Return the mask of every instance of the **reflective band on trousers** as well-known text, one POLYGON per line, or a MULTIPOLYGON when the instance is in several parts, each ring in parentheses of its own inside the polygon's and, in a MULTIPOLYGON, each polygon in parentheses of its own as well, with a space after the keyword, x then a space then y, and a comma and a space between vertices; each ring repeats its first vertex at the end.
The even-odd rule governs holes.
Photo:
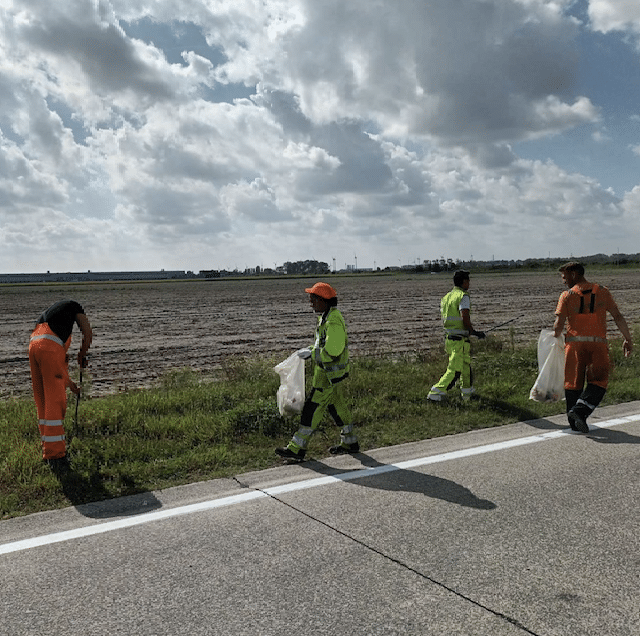
POLYGON ((586 406, 592 413, 595 410, 596 406, 591 404, 581 397, 577 402, 576 405, 582 405, 586 406))
POLYGON ((349 445, 358 442, 357 436, 353 435, 353 424, 351 423, 342 428, 340 432, 341 442, 342 444, 349 445))
MULTIPOLYGON (((64 434, 52 436, 48 435, 41 435, 41 440, 44 442, 54 442, 65 441, 66 437, 64 434)), ((63 426, 63 420, 46 420, 42 419, 44 420, 39 420, 39 424, 42 426, 63 426)))
POLYGON ((455 335, 464 336, 469 336, 469 331, 465 329, 445 328, 445 334, 449 336, 455 335))
POLYGON ((343 370, 347 368, 347 364, 340 364, 328 365, 326 364, 321 366, 327 373, 343 370))
POLYGON ((41 334, 39 335, 33 336, 30 338, 30 342, 42 339, 46 339, 55 342, 61 346, 65 346, 62 340, 56 336, 49 334, 41 334))
POLYGON ((309 439, 314 432, 313 428, 309 427, 301 427, 292 438, 292 442, 297 445, 301 449, 306 449, 309 442, 309 439))
POLYGON ((590 342, 607 343, 607 339, 593 336, 568 336, 565 338, 565 342, 590 342))

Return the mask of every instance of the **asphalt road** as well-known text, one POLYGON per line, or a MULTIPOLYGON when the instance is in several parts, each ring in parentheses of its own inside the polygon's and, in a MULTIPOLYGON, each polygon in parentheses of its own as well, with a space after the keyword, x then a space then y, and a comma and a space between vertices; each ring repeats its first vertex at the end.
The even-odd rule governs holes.
POLYGON ((563 416, 372 451, 360 455, 307 462, 169 490, 0 522, 0 634, 10 636, 272 635, 291 634, 346 636, 403 634, 491 636, 638 636, 640 632, 640 401, 597 410, 589 436, 568 432, 563 416))

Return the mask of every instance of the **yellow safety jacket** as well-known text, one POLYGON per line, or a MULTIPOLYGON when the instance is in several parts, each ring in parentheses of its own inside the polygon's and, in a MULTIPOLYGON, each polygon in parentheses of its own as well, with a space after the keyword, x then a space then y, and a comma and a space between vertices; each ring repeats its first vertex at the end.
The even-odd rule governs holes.
POLYGON ((464 296, 469 296, 467 292, 461 288, 456 286, 441 299, 440 309, 446 336, 456 339, 469 336, 469 331, 465 329, 461 313, 459 308, 464 296))
POLYGON ((348 340, 345 322, 343 316, 336 308, 332 307, 319 318, 315 334, 315 342, 312 348, 312 358, 316 366, 316 370, 314 374, 318 372, 324 373, 329 382, 333 384, 345 378, 348 374, 350 368, 348 346, 348 340))

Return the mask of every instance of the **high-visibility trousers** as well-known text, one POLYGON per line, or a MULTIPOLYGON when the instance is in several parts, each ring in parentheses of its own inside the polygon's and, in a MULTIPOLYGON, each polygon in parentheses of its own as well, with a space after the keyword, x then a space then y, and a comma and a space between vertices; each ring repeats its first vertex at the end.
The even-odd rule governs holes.
POLYGON ((565 377, 564 386, 566 390, 582 391, 586 380, 587 384, 593 384, 605 389, 608 387, 610 363, 608 346, 606 342, 567 342, 565 346, 565 377))
POLYGON ((29 358, 34 396, 37 408, 43 455, 44 460, 64 457, 66 453, 65 431, 63 425, 67 407, 66 388, 68 373, 66 355, 71 338, 65 343, 53 332, 47 324, 43 323, 37 326, 31 336, 29 347, 29 358))
POLYGON ((462 395, 465 396, 473 393, 473 380, 471 366, 471 346, 468 339, 464 339, 456 340, 447 338, 445 341, 445 350, 448 355, 448 365, 445 372, 437 383, 430 389, 430 394, 434 394, 445 395, 450 390, 459 382, 462 395))
POLYGON ((324 377, 314 374, 313 388, 305 402, 301 416, 300 427, 287 447, 296 452, 306 449, 312 435, 316 431, 328 412, 340 430, 340 441, 342 445, 350 445, 358 441, 353 429, 351 412, 344 395, 342 382, 332 384, 324 377))

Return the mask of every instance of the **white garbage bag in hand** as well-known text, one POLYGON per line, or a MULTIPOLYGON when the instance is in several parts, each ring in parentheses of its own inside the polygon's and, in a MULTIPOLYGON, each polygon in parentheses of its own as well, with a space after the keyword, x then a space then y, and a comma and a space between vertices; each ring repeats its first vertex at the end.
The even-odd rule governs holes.
POLYGON ((305 361, 295 352, 285 360, 274 367, 274 371, 279 374, 281 383, 276 395, 279 413, 284 417, 293 417, 300 414, 302 411, 305 399, 305 361))
POLYGON ((564 341, 564 335, 555 339, 553 330, 543 329, 540 334, 538 341, 538 362, 539 374, 530 392, 529 399, 540 402, 556 402, 564 399, 564 368, 565 364, 564 341))

